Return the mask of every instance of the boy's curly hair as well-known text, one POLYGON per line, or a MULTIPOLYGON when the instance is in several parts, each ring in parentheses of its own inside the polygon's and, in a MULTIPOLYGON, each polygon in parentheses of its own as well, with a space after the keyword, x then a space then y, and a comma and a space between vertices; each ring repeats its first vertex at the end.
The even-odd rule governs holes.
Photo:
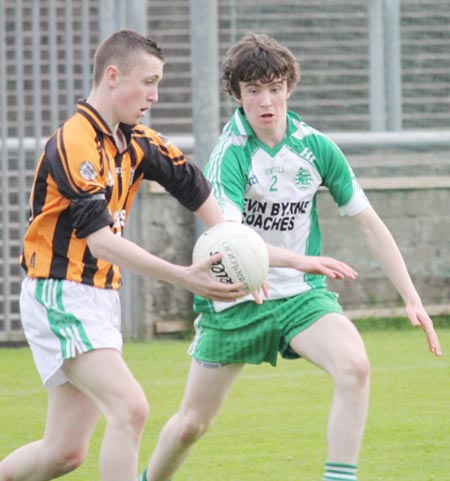
POLYGON ((224 89, 227 93, 240 100, 241 94, 239 86, 239 82, 247 82, 260 81, 267 84, 275 79, 286 79, 288 90, 292 91, 297 83, 300 79, 300 66, 298 61, 292 52, 286 47, 282 46, 279 42, 265 34, 259 34, 251 32, 247 34, 227 51, 222 67, 222 78, 224 89))

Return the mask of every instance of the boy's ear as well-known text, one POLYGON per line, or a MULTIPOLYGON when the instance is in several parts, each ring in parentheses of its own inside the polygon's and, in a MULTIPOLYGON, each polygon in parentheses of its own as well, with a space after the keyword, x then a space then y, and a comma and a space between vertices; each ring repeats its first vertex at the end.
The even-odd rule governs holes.
POLYGON ((106 67, 105 72, 105 77, 110 85, 116 86, 120 79, 120 73, 117 67, 113 65, 110 65, 106 67))

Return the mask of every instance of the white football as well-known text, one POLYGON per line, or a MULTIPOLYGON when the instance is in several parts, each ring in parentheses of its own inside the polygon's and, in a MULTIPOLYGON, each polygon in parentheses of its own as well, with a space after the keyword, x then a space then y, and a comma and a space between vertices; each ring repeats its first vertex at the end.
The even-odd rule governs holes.
POLYGON ((235 283, 239 282, 243 284, 243 289, 247 292, 253 292, 259 288, 266 278, 269 266, 269 258, 266 245, 260 235, 247 226, 236 222, 226 222, 214 226, 205 231, 198 239, 193 249, 193 263, 201 261, 217 253, 222 253, 223 257, 219 262, 212 264, 210 269, 212 278, 224 283, 235 283))

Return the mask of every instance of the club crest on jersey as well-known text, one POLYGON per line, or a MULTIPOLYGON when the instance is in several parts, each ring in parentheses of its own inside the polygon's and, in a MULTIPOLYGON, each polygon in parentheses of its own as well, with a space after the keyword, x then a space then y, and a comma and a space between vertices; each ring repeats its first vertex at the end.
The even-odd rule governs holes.
POLYGON ((97 177, 97 173, 92 163, 88 161, 83 161, 80 165, 79 171, 82 178, 83 178, 88 181, 92 181, 93 180, 97 177))
POLYGON ((300 167, 296 174, 295 181, 295 185, 296 185, 298 189, 302 190, 307 189, 311 186, 312 180, 312 175, 307 169, 300 167))
POLYGON ((258 179, 256 175, 252 174, 254 175, 251 175, 248 179, 248 185, 250 186, 254 185, 258 183, 258 179))

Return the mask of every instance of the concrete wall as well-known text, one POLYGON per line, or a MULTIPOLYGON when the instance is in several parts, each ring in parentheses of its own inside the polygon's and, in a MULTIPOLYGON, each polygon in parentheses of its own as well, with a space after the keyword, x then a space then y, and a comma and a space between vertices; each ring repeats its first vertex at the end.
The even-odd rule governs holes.
MULTIPOLYGON (((414 188, 409 180, 402 178, 389 179, 383 186, 383 179, 377 179, 379 185, 375 186, 373 180, 361 181, 373 206, 390 230, 399 246, 414 282, 425 304, 430 306, 448 304, 450 299, 450 214, 448 208, 450 200, 450 185, 448 177, 446 185, 438 178, 421 186, 422 179, 416 179, 418 182, 414 188), (391 187, 392 180, 397 181, 397 188, 391 187)), ((336 209, 327 192, 321 192, 318 199, 322 230, 324 238, 324 255, 330 255, 350 263, 359 273, 358 280, 351 282, 330 282, 330 286, 340 294, 342 304, 349 309, 374 309, 401 306, 402 302, 396 291, 383 273, 366 247, 358 230, 350 218, 342 218, 336 215, 336 209)))
MULTIPOLYGON (((181 265, 189 265, 191 261, 191 254, 195 239, 194 214, 183 207, 170 195, 151 185, 150 189, 142 189, 144 193, 142 201, 142 246, 154 254, 162 258, 181 265)), ((193 321, 192 296, 185 290, 154 279, 141 277, 139 281, 139 303, 142 310, 141 330, 140 335, 144 337, 152 337, 156 330, 167 329, 182 330, 193 321), (157 327, 163 322, 167 323, 161 328, 157 327), (181 320, 182 326, 178 327, 181 320), (186 326, 183 321, 187 321, 186 326)))

